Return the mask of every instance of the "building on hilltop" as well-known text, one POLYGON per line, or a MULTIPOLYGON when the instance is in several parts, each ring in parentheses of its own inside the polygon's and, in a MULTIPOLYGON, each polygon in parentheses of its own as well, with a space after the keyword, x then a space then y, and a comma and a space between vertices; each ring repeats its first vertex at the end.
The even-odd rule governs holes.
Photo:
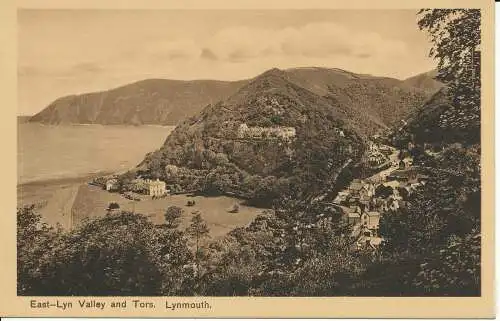
POLYGON ((387 179, 390 180, 407 181, 418 177, 422 177, 425 175, 420 175, 416 170, 409 168, 411 169, 401 169, 395 170, 389 175, 388 175, 387 179))
POLYGON ((286 140, 290 139, 296 136, 296 129, 293 127, 286 127, 284 126, 270 127, 249 126, 243 122, 238 128, 237 134, 238 138, 262 139, 263 138, 278 138, 286 140))
POLYGON ((390 147, 386 145, 380 145, 379 147, 379 151, 381 151, 383 153, 390 153, 388 154, 392 153, 392 151, 391 147, 390 147))

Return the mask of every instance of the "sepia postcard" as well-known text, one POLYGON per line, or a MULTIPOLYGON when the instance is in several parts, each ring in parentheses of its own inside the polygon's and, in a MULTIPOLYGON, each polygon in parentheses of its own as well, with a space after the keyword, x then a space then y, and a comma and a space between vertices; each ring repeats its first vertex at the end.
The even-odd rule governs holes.
POLYGON ((90 317, 465 318, 494 318, 493 4, 491 0, 393 1, 198 1, 97 1, 27 0, 2 3, 0 13, 0 80, 4 90, 2 109, 3 165, 0 278, 1 290, 0 315, 15 317, 90 317))

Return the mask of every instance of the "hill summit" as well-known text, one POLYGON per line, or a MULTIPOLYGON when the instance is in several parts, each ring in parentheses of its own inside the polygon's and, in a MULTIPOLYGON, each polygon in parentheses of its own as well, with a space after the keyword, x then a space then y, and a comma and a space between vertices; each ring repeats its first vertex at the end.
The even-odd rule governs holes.
POLYGON ((185 81, 162 79, 148 79, 105 91, 66 96, 56 100, 31 118, 29 122, 38 122, 48 124, 92 124, 115 125, 121 124, 130 125, 155 124, 160 125, 175 125, 186 118, 200 111, 203 107, 212 102, 216 102, 229 96, 239 89, 247 81, 237 81, 233 82, 210 80, 203 80, 185 81))
POLYGON ((163 179, 170 183, 179 185, 185 190, 194 190, 209 193, 225 193, 230 192, 257 202, 265 202, 284 194, 313 194, 326 188, 330 178, 338 176, 347 165, 360 159, 364 150, 364 142, 362 136, 346 122, 345 116, 332 105, 331 101, 289 81, 287 72, 277 69, 272 69, 256 77, 227 99, 216 104, 206 106, 200 113, 179 125, 171 134, 160 149, 148 155, 138 168, 139 174, 163 179))
POLYGON ((255 78, 237 81, 200 80, 185 81, 162 79, 148 79, 106 91, 67 96, 58 99, 37 114, 30 118, 30 122, 39 122, 47 124, 70 124, 75 123, 98 124, 118 124, 139 125, 143 124, 176 125, 188 117, 194 116, 209 104, 214 104, 235 94, 246 85, 256 79, 265 75, 274 75, 327 99, 361 131, 368 134, 372 134, 400 120, 422 103, 439 88, 438 83, 432 79, 433 73, 425 73, 403 81, 397 79, 358 74, 336 68, 303 67, 282 70, 272 69, 255 78))

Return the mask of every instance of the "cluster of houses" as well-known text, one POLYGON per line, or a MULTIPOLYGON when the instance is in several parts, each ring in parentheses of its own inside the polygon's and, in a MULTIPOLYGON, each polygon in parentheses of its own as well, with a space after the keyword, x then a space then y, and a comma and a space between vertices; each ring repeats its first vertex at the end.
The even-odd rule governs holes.
POLYGON ((427 177, 421 174, 414 168, 404 162, 404 168, 400 168, 396 169, 384 176, 378 177, 378 183, 373 179, 362 180, 356 179, 352 181, 349 187, 339 192, 333 202, 336 206, 340 207, 343 212, 345 218, 353 227, 353 235, 357 237, 357 246, 361 248, 367 246, 375 248, 384 240, 379 233, 379 224, 381 215, 396 211, 404 205, 405 198, 421 186, 425 184, 427 177))

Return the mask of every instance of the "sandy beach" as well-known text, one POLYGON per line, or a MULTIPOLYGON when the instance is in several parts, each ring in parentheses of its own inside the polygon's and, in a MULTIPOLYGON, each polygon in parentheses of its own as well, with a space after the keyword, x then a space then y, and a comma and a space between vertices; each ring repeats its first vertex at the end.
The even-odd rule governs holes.
POLYGON ((55 226, 59 224, 64 228, 69 228, 70 224, 70 215, 74 201, 80 187, 85 186, 90 179, 99 175, 95 174, 90 174, 82 176, 43 180, 17 185, 17 206, 20 207, 34 205, 46 223, 55 226))

